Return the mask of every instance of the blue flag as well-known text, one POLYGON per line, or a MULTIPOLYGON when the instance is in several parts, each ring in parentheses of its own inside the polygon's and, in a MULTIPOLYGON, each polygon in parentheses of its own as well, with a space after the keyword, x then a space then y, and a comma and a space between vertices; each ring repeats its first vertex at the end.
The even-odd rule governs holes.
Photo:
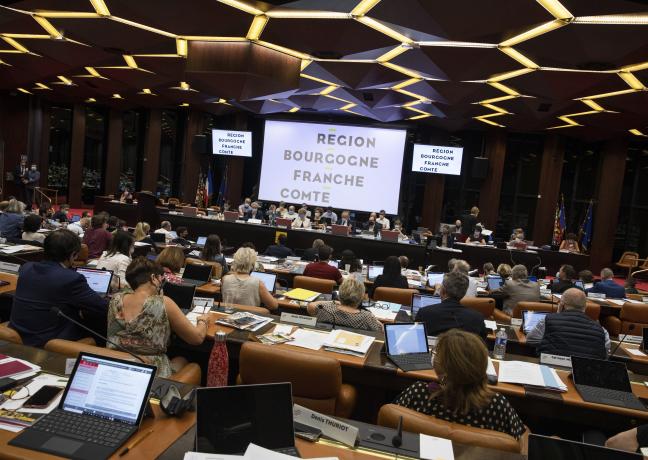
POLYGON ((228 164, 226 163, 223 173, 220 186, 217 200, 217 204, 222 207, 226 199, 228 188, 227 180, 228 170, 228 164))
POLYGON ((214 184, 213 177, 211 169, 211 165, 208 170, 206 181, 206 185, 207 197, 210 198, 213 196, 214 192, 214 184))
POLYGON ((586 213, 586 215, 580 229, 581 237, 581 244, 584 251, 589 249, 592 237, 593 217, 593 202, 591 199, 586 213))

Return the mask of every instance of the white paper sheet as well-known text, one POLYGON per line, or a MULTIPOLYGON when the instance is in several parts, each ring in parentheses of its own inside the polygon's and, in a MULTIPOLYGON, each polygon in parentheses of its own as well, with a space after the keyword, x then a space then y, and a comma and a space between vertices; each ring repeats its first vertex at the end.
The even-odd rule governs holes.
POLYGON ((318 350, 321 348, 328 337, 328 333, 323 333, 311 331, 303 329, 297 329, 292 335, 293 340, 287 343, 287 345, 295 346, 309 349, 314 350, 318 350))
POLYGON ((634 349, 626 348, 625 350, 632 355, 637 356, 644 357, 648 356, 640 350, 636 349, 634 349))
POLYGON ((496 321, 490 320, 484 320, 485 327, 488 329, 495 330, 497 330, 497 325, 496 321))
POLYGON ((454 460, 454 454, 451 440, 420 434, 420 458, 428 460, 454 460))
POLYGON ((245 458, 242 456, 235 455, 217 454, 212 454, 196 452, 186 452, 183 458, 185 460, 242 460, 245 458))
MULTIPOLYGON (((272 451, 251 443, 248 447, 245 454, 242 458, 245 460, 287 460, 297 458, 292 456, 272 451)), ((314 460, 338 460, 338 457, 328 457, 324 458, 311 459, 314 460)), ((191 459, 194 460, 200 460, 198 459, 191 459)))

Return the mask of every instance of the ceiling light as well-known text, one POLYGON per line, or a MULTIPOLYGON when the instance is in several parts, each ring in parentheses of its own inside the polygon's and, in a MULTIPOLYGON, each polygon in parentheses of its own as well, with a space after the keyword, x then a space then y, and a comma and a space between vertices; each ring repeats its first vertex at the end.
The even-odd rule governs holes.
POLYGON ((566 115, 565 115, 557 117, 559 118, 559 119, 571 125, 575 126, 579 125, 578 123, 570 118, 566 115))
MULTIPOLYGON (((329 94, 328 94, 323 95, 323 96, 331 99, 346 103, 351 103, 351 101, 329 94)), ((315 95, 319 95, 321 94, 317 94, 315 95)))
POLYGON ((521 53, 515 49, 511 47, 499 47, 502 52, 526 67, 532 69, 537 69, 539 66, 533 61, 525 56, 521 53))
POLYGON ((356 106, 358 104, 352 103, 350 103, 340 108, 339 110, 347 110, 352 108, 356 106))
POLYGON ((32 94, 31 92, 23 88, 17 88, 18 91, 26 94, 32 94))
POLYGON ((642 63, 633 65, 622 68, 621 71, 630 72, 640 71, 641 70, 648 69, 648 62, 644 62, 642 63))
POLYGON ((376 61, 380 63, 389 61, 394 58, 398 56, 406 51, 410 49, 410 47, 402 45, 400 45, 385 53, 377 58, 376 61))
POLYGON ((596 111, 604 111, 605 109, 600 105, 594 101, 589 99, 585 99, 581 101, 596 111))
POLYGON ((22 53, 29 53, 29 50, 12 38, 4 36, 3 35, 2 39, 16 50, 22 53))
POLYGON ((401 105, 401 107, 407 108, 405 107, 411 107, 423 103, 423 101, 419 100, 414 100, 416 101, 411 101, 401 105))
POLYGON ((511 38, 500 43, 500 47, 513 46, 517 44, 531 39, 564 26, 564 25, 568 24, 565 21, 557 19, 537 26, 511 38))
POLYGON ((642 132, 637 129, 630 129, 629 132, 637 136, 643 136, 645 137, 646 135, 642 133, 642 132))
POLYGON ((9 54, 19 54, 22 52, 15 49, 0 49, 0 53, 9 54))
POLYGON ((499 107, 489 103, 481 103, 479 104, 496 112, 498 112, 504 114, 511 114, 506 109, 499 107))
POLYGON ((489 99, 477 102, 477 104, 490 104, 504 101, 517 98, 519 96, 511 95, 506 95, 508 96, 503 96, 489 99))
POLYGON ((186 57, 188 53, 188 47, 187 40, 178 38, 176 41, 177 54, 180 56, 186 57))
POLYGON ((189 103, 185 103, 187 102, 179 104, 180 107, 189 107, 189 103))
POLYGON ((180 84, 179 88, 186 91, 190 90, 190 86, 187 82, 181 81, 180 84))
POLYGON ((380 2, 380 0, 361 0, 353 9, 350 13, 353 16, 363 16, 369 12, 374 6, 380 2))
POLYGON ((342 12, 312 10, 289 10, 270 10, 265 13, 268 17, 272 18, 295 19, 351 19, 351 14, 342 12))
POLYGON ((176 38, 178 35, 163 30, 152 27, 133 21, 123 18, 114 16, 110 16, 109 19, 114 21, 153 33, 165 36, 171 38, 176 38))
POLYGON ((87 103, 91 103, 96 102, 96 99, 94 98, 89 98, 84 101, 87 103))
POLYGON ((11 65, 0 59, 0 65, 2 65, 11 66, 11 65))
POLYGON ((254 42, 260 45, 270 48, 288 55, 302 59, 311 59, 311 57, 307 54, 278 45, 268 42, 262 40, 254 42))
POLYGON ((521 94, 509 87, 498 82, 488 82, 488 84, 501 91, 504 92, 509 95, 514 96, 521 96, 521 94))
POLYGON ((402 107, 408 110, 422 114, 427 114, 429 113, 425 111, 417 108, 411 105, 407 105, 402 107))
POLYGON ((617 14, 613 15, 585 16, 575 18, 573 22, 583 24, 594 24, 617 25, 644 25, 648 24, 648 14, 617 14))
POLYGON ((344 112, 359 116, 363 116, 361 114, 353 111, 349 109, 345 109, 347 110, 344 110, 344 112))
POLYGON ((67 85, 71 85, 73 84, 72 80, 71 80, 64 76, 60 75, 56 77, 64 84, 67 85))
POLYGON ((619 72, 618 74, 632 89, 637 90, 642 90, 646 89, 642 82, 633 74, 629 72, 619 72))
POLYGON ((425 118, 433 116, 431 115, 433 114, 425 113, 424 114, 418 115, 411 117, 407 118, 407 120, 416 120, 425 118))
POLYGON ((119 94, 118 93, 114 93, 112 96, 113 99, 123 99, 123 97, 119 94))
POLYGON ((155 96, 156 94, 152 92, 149 88, 143 88, 141 92, 140 92, 137 94, 144 95, 151 95, 155 96))
POLYGON ((264 12, 242 1, 238 0, 218 0, 219 2, 238 9, 251 14, 255 15, 259 15, 264 13, 264 12))
POLYGON ((422 102, 427 102, 425 103, 432 102, 427 98, 421 95, 408 91, 404 89, 397 89, 396 92, 412 97, 422 102))
POLYGON ((401 73, 412 78, 415 78, 422 79, 422 75, 416 71, 397 65, 390 62, 385 62, 380 64, 401 73))
POLYGON ((420 78, 411 78, 407 80, 406 80, 391 87, 392 90, 398 90, 419 82, 423 80, 420 78))
POLYGON ((492 113, 481 115, 478 117, 484 119, 496 117, 506 115, 511 113, 506 112, 508 113, 494 112, 496 113, 492 113))
POLYGON ((42 83, 37 82, 37 83, 34 84, 36 85, 34 89, 39 90, 52 90, 48 86, 42 83))
POLYGON ((537 0, 545 9, 557 19, 572 20, 573 16, 570 11, 557 0, 537 0))
POLYGON ((597 70, 581 69, 565 68, 547 67, 541 66, 538 70, 547 71, 567 72, 584 73, 610 74, 618 73, 618 70, 597 70))
POLYGON ((110 13, 104 1, 105 0, 90 0, 90 2, 97 13, 98 14, 102 16, 110 16, 110 13))
POLYGON ((484 123, 499 127, 505 127, 505 126, 487 119, 485 119, 481 117, 472 117, 475 119, 484 123))
POLYGON ((412 44, 413 40, 406 36, 389 27, 378 21, 369 17, 363 16, 356 18, 356 20, 367 26, 396 40, 403 43, 412 44))
MULTIPOLYGON (((563 117, 568 117, 570 118, 579 116, 583 116, 597 114, 601 113, 601 111, 597 110, 590 110, 592 111, 587 111, 583 112, 568 114, 563 117)), ((605 112, 612 113, 614 112, 608 111, 605 112)))
POLYGON ((99 78, 103 78, 98 72, 95 68, 91 67, 85 67, 85 69, 91 76, 99 78))
POLYGON ((301 77, 305 78, 322 83, 323 83, 329 86, 338 86, 334 83, 317 77, 312 76, 307 74, 301 73, 300 76, 301 77))
POLYGON ((289 113, 294 113, 300 110, 300 108, 298 107, 294 107, 288 110, 289 113))
POLYGON ((309 66, 312 61, 310 60, 302 60, 301 62, 300 71, 302 71, 307 67, 309 66))
POLYGON ((6 37, 17 39, 49 39, 53 37, 49 35, 39 34, 32 34, 12 33, 2 33, 4 34, 0 34, 1 36, 6 37))
POLYGON ((247 40, 258 40, 260 37, 268 21, 268 17, 264 15, 255 16, 253 20, 246 36, 247 40))
POLYGON ((575 100, 579 100, 590 99, 590 100, 610 97, 627 94, 636 92, 638 90, 630 89, 625 89, 627 90, 622 90, 613 92, 598 94, 593 95, 575 99, 575 100))
POLYGON ((220 97, 217 101, 213 101, 213 103, 228 105, 228 106, 231 105, 225 99, 221 98, 220 97))
POLYGON ((493 82, 499 82, 532 72, 536 69, 530 68, 524 68, 508 72, 492 77, 491 77, 486 81, 490 83, 493 82))
POLYGON ((583 126, 579 124, 565 124, 567 125, 562 125, 550 127, 547 128, 547 130, 560 129, 565 128, 569 128, 577 126, 583 126))
POLYGON ((150 58, 176 58, 183 57, 178 54, 134 54, 131 56, 135 57, 150 58))
POLYGON ((447 40, 439 40, 437 41, 422 41, 416 42, 419 46, 436 47, 449 47, 472 48, 496 48, 499 46, 497 44, 474 42, 453 41, 447 40))
POLYGON ((98 18, 102 17, 99 14, 91 12, 59 11, 36 10, 35 13, 36 15, 47 18, 54 18, 77 19, 98 18))
POLYGON ((128 55, 123 55, 123 57, 128 67, 136 69, 138 66, 135 60, 132 56, 128 55))
POLYGON ((339 87, 336 85, 330 85, 319 93, 321 95, 327 95, 336 90, 339 87))

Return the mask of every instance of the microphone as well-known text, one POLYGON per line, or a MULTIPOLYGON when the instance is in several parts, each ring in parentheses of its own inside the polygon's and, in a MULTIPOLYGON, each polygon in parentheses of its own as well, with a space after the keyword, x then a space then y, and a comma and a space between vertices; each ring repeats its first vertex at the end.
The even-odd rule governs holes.
MULTIPOLYGON (((614 349, 613 349, 608 357, 608 361, 613 356, 621 345, 625 340, 626 339, 628 334, 624 334, 623 338, 621 339, 614 349)), ((630 324, 628 327, 628 331, 631 332, 634 330, 635 326, 634 324, 630 324)))
POLYGON ((391 441, 392 445, 396 448, 400 448, 402 444, 402 432, 403 418, 401 415, 399 418, 399 422, 397 428, 397 434, 393 436, 392 440, 391 441))
POLYGON ((118 344, 101 335, 78 321, 63 313, 59 307, 54 306, 50 308, 50 311, 60 317, 62 317, 85 330, 86 331, 110 344, 118 350, 126 353, 132 356, 142 363, 147 364, 144 359, 118 344))

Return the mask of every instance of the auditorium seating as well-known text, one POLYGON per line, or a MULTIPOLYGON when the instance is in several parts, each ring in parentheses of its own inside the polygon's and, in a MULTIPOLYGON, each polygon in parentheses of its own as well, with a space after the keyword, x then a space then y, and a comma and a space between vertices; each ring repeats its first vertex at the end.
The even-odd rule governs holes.
POLYGON ((648 304, 628 303, 621 307, 619 317, 613 316, 608 316, 603 319, 603 324, 611 336, 615 337, 621 334, 642 335, 642 329, 648 326, 648 304))
POLYGON ((342 383, 342 373, 340 364, 338 360, 330 357, 279 348, 251 342, 246 342, 241 348, 239 359, 239 375, 237 379, 237 384, 254 384, 288 382, 292 384, 293 399, 295 403, 316 411, 329 415, 346 418, 351 417, 356 401, 356 390, 353 386, 342 383))
POLYGON ((336 282, 332 280, 316 278, 312 277, 304 276, 295 276, 293 283, 293 288, 300 288, 309 290, 317 292, 324 294, 331 294, 336 286, 336 282))
POLYGON ((624 268, 628 270, 628 278, 631 276, 633 268, 637 268, 640 255, 636 252, 630 251, 625 251, 621 256, 619 260, 614 264, 618 267, 624 268))
MULTIPOLYGON (((518 303, 514 308, 511 316, 510 317, 503 312, 496 309, 493 315, 497 322, 510 323, 512 318, 521 319, 523 311, 533 311, 553 313, 558 312, 558 303, 528 302, 523 301, 518 303)), ((585 314, 595 321, 599 322, 600 312, 600 305, 587 300, 585 314)))
POLYGON ((73 267, 81 267, 86 265, 88 261, 89 255, 88 250, 88 246, 84 243, 82 243, 81 246, 80 250, 76 258, 73 263, 73 267))
POLYGON ((460 302, 464 307, 479 311, 483 315, 485 319, 491 319, 494 313, 496 305, 495 299, 487 297, 474 297, 464 296, 460 302))
POLYGON ((501 432, 463 425, 446 421, 394 404, 386 404, 381 407, 378 416, 378 425, 394 428, 398 426, 401 416, 403 420, 403 431, 426 434, 451 440, 458 443, 517 453, 524 451, 524 441, 520 442, 510 435, 501 432))
POLYGON ((373 299, 376 301, 383 301, 396 303, 407 306, 411 306, 412 299, 412 295, 418 293, 419 291, 415 289, 405 289, 386 287, 377 287, 373 294, 373 299))

